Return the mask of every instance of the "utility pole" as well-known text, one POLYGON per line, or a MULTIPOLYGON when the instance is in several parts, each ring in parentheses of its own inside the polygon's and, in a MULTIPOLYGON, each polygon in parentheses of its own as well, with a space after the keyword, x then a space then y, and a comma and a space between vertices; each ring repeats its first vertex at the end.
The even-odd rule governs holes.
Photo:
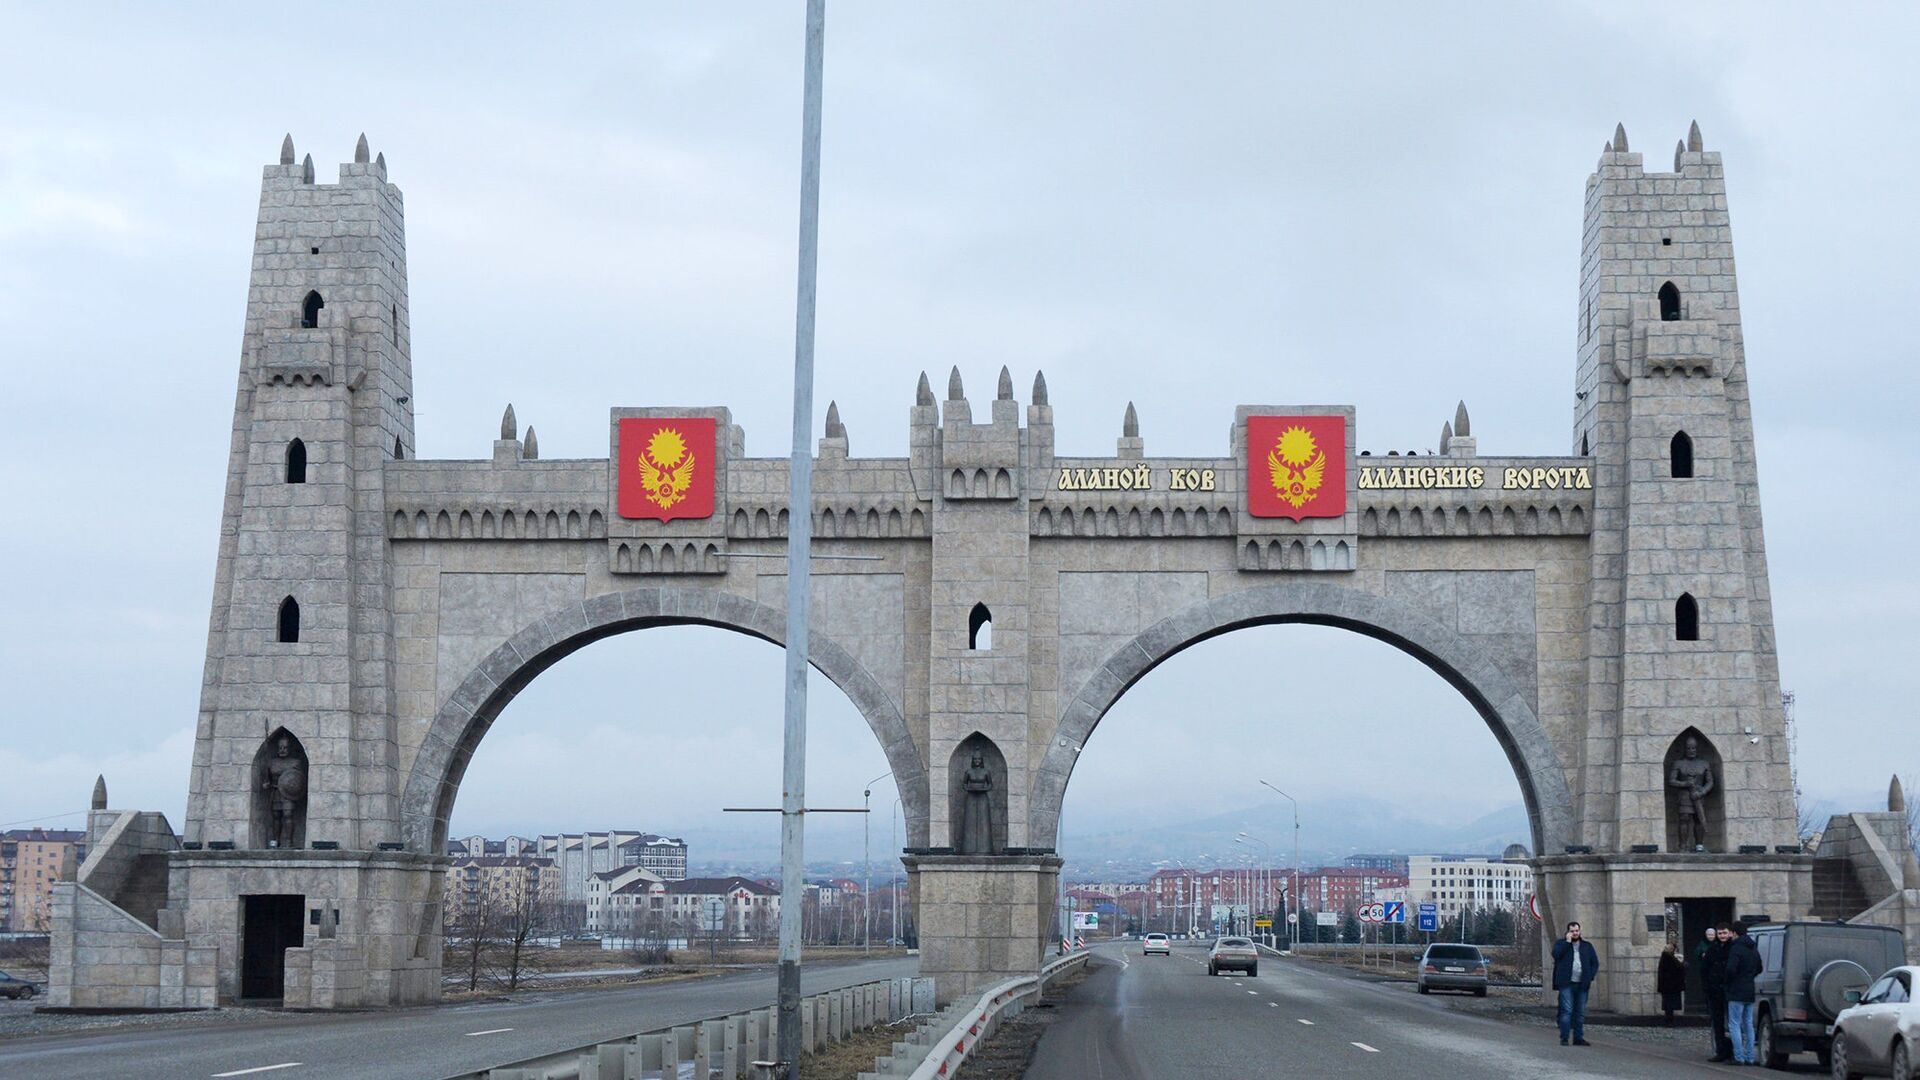
POLYGON ((804 898, 804 834, 807 688, 809 651, 812 418, 819 212, 819 189, 825 0, 808 0, 806 12, 801 180, 787 566, 782 822, 782 902, 779 935, 777 1058, 787 1080, 799 1080, 801 1050, 801 945, 804 898))
POLYGON ((863 952, 870 953, 871 920, 870 798, 873 784, 890 775, 890 772, 881 774, 868 781, 863 790, 863 885, 862 899, 863 919, 863 952))

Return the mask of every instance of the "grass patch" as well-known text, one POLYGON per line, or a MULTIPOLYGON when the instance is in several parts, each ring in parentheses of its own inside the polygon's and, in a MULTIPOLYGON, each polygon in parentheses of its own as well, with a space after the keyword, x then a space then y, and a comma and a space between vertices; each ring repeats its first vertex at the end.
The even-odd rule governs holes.
POLYGON ((802 1074, 809 1080, 856 1080, 860 1073, 873 1071, 877 1057, 890 1054, 894 1043, 905 1039, 922 1018, 896 1025, 883 1025, 854 1033, 842 1042, 830 1045, 820 1052, 802 1055, 802 1074))

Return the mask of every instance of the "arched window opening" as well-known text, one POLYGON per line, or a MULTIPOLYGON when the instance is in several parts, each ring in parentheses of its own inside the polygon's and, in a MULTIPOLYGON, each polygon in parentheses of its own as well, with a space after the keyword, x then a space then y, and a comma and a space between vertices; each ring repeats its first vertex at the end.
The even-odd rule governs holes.
POLYGON ((1580 456, 1590 456, 1590 452, 1589 433, 1583 432, 1581 438, 1581 443, 1580 456))
POLYGON ((1699 641, 1699 611, 1697 601, 1689 594, 1683 593, 1675 603, 1675 639, 1681 641, 1699 641))
POLYGON ((1008 772, 1005 757, 990 737, 976 731, 957 746, 948 762, 950 794, 949 845, 957 854, 1000 854, 1006 851, 1008 840, 1008 772))
POLYGON ((309 759, 300 740, 284 727, 280 727, 262 742, 253 760, 253 793, 251 815, 251 848, 301 849, 307 846, 306 830, 309 759))
POLYGON ((1663 762, 1663 785, 1666 794, 1667 850, 1675 852, 1720 852, 1725 850, 1724 776, 1722 759, 1712 740, 1696 728, 1690 727, 1680 733, 1670 745, 1663 762))
POLYGON ((1671 440, 1671 477, 1676 478, 1692 478, 1694 474, 1693 445, 1690 436, 1684 431, 1678 431, 1671 440))
POLYGON ((390 305, 390 331, 393 343, 397 346, 398 340, 398 328, 397 305, 390 305))
POLYGON ((298 643, 300 634, 300 610, 297 601, 291 596, 286 596, 280 605, 278 616, 278 641, 285 643, 298 643))
POLYGON ((1682 318, 1680 292, 1673 282, 1669 281, 1661 286, 1658 292, 1660 315, 1661 321, 1677 321, 1682 318))
POLYGON ((399 436, 396 436, 393 448, 393 456, 394 460, 404 460, 405 455, 404 446, 399 436))
POLYGON ((319 313, 324 306, 324 302, 318 291, 310 291, 303 300, 301 328, 318 328, 319 313))
POLYGON ((307 452, 303 441, 296 437, 288 445, 286 453, 285 472, 285 482, 291 484, 302 484, 306 482, 307 462, 307 452))
POLYGON ((992 617, 988 608, 982 603, 976 603, 969 616, 969 649, 982 651, 992 649, 992 617))

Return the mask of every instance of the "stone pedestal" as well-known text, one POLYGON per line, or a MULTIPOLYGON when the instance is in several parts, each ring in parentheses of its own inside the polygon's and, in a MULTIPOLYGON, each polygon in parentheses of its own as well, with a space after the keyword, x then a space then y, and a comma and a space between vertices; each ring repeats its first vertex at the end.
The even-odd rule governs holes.
MULTIPOLYGON (((1733 920, 1757 916, 1774 922, 1804 917, 1812 904, 1813 856, 1804 854, 1645 853, 1542 856, 1534 861, 1545 926, 1543 948, 1549 951, 1569 921, 1580 921, 1584 937, 1595 945, 1602 966, 1589 1003, 1592 1008, 1624 1013, 1651 1013, 1659 1010, 1656 976, 1660 954, 1668 941, 1666 929, 1650 926, 1649 917, 1665 918, 1669 901, 1730 900, 1733 920)), ((1551 961, 1547 956, 1544 969, 1550 987, 1551 961)), ((1682 940, 1681 950, 1690 949, 1694 941, 1682 940)))
POLYGON ((996 856, 922 854, 904 856, 916 905, 921 975, 934 977, 938 999, 942 1004, 1013 977, 1035 973, 1044 962, 1049 942, 1056 936, 1056 902, 1061 858, 1050 854, 1025 854, 996 856))
POLYGON ((442 895, 448 858, 396 851, 235 850, 174 852, 171 857, 168 906, 162 922, 177 920, 189 946, 218 947, 217 980, 219 1001, 230 1002, 239 994, 243 946, 243 896, 264 894, 297 895, 305 899, 305 941, 288 949, 288 1007, 311 1008, 411 1005, 438 1001, 440 988, 442 895))

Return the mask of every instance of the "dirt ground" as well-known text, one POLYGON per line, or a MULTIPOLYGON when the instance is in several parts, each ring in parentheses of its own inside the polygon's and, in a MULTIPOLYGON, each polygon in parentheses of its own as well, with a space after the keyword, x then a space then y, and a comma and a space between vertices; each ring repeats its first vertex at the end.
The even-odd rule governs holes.
POLYGON ((955 1080, 1020 1080, 1024 1075, 1038 1042, 1058 1014, 1058 1004, 1070 991, 1087 977, 1091 966, 1084 964, 1050 984, 1039 1002, 999 1027, 958 1070, 955 1080))

